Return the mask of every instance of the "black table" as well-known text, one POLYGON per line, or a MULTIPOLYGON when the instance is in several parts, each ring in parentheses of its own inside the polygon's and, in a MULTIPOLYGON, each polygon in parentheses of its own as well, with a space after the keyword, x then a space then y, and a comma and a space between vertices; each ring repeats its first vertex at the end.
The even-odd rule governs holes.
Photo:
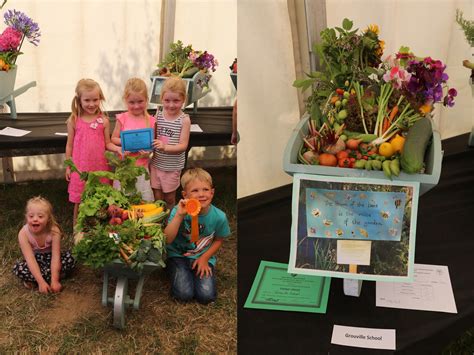
MULTIPOLYGON (((0 114, 0 129, 7 127, 28 130, 32 132, 22 137, 14 137, 0 136, 0 157, 23 156, 64 152, 67 137, 55 135, 56 132, 67 132, 66 123, 69 113, 19 113, 17 119, 11 119, 9 115, 5 114, 0 114)), ((232 131, 232 107, 213 107, 211 108, 198 108, 197 113, 190 110, 184 111, 190 115, 192 123, 200 126, 203 132, 191 132, 189 146, 214 146, 229 145, 232 131)), ((108 112, 111 119, 112 129, 115 122, 115 114, 119 112, 108 112)), ((150 110, 150 114, 155 113, 150 110)))
MULTIPOLYGON (((67 133, 66 123, 69 113, 19 113, 18 118, 13 119, 7 114, 0 114, 0 129, 9 127, 31 131, 32 132, 22 137, 12 137, 0 135, 0 153, 4 174, 4 181, 13 182, 13 168, 12 157, 19 156, 30 156, 35 155, 65 153, 67 136, 55 135, 56 132, 67 133)), ((191 132, 187 151, 196 146, 215 146, 230 145, 232 130, 232 107, 214 107, 210 108, 198 108, 196 113, 191 108, 184 111, 190 115, 192 124, 198 124, 203 132, 191 132)), ((111 122, 111 129, 115 124, 115 116, 118 111, 108 112, 111 122)), ((149 113, 154 114, 155 110, 149 113)))
POLYGON ((343 292, 343 279, 332 278, 328 305, 326 314, 317 314, 247 309, 243 307, 261 260, 288 263, 290 243, 291 209, 291 185, 247 197, 238 201, 238 261, 239 288, 238 301, 238 347, 241 354, 268 353, 355 354, 392 353, 392 351, 361 349, 330 344, 334 324, 347 326, 396 329, 396 353, 417 354, 437 354, 450 342, 474 325, 474 274, 473 270, 474 240, 474 149, 467 146, 468 134, 442 141, 444 153, 441 177, 438 185, 419 199, 416 241, 415 262, 423 264, 448 265, 458 314, 384 308, 375 306, 375 282, 364 281, 360 298, 345 296, 343 292))

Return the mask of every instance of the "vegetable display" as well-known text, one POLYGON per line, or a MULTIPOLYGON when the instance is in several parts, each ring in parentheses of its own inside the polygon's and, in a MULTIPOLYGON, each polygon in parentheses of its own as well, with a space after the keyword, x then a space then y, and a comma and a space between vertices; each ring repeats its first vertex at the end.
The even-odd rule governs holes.
POLYGON ((427 57, 423 58, 417 57, 406 47, 401 47, 397 53, 382 60, 384 41, 379 39, 379 28, 375 25, 371 25, 359 35, 351 20, 344 19, 341 27, 329 28, 321 31, 321 43, 315 46, 315 51, 319 57, 321 70, 308 73, 308 78, 296 80, 293 85, 304 90, 311 88, 311 93, 306 102, 309 116, 307 132, 302 138, 303 143, 298 156, 299 163, 306 164, 383 171, 388 178, 399 175, 401 171, 412 174, 424 172, 424 157, 432 136, 431 117, 435 104, 439 103, 452 108, 457 91, 453 88, 448 89, 446 67, 441 61, 427 57))
POLYGON ((122 160, 117 158, 113 153, 105 152, 110 165, 114 167, 114 172, 106 171, 83 172, 79 171, 71 160, 67 160, 65 164, 71 167, 71 171, 79 173, 86 182, 79 210, 77 222, 74 228, 76 233, 75 244, 73 254, 78 261, 93 268, 100 268, 116 259, 120 259, 135 270, 141 270, 146 262, 156 263, 164 267, 166 238, 162 230, 162 224, 169 213, 163 200, 152 203, 142 203, 140 194, 134 189, 136 178, 144 173, 145 168, 134 166, 136 158, 126 157, 122 160), (109 184, 101 182, 101 178, 120 181, 120 190, 115 189, 109 184))

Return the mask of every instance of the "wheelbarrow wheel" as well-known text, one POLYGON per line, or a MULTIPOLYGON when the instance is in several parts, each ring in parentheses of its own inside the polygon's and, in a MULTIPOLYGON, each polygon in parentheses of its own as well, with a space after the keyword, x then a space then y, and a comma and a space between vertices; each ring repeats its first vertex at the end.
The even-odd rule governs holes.
POLYGON ((113 323, 114 327, 121 329, 125 329, 125 315, 127 303, 128 293, 127 295, 128 289, 128 277, 120 276, 117 281, 114 298, 113 315, 113 323))

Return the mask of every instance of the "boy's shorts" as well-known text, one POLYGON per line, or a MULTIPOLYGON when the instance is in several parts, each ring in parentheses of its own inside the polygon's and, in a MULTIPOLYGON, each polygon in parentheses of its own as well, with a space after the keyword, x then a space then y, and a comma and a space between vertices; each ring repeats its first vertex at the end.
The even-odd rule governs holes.
POLYGON ((180 180, 181 170, 171 171, 162 171, 158 169, 151 167, 150 170, 150 181, 152 189, 158 189, 166 193, 172 192, 177 190, 180 185, 180 180))

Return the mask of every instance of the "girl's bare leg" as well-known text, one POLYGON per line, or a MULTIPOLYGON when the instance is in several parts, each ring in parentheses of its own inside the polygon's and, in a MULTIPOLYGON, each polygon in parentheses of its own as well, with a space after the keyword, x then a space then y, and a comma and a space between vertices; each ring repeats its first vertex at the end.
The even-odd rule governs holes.
POLYGON ((171 191, 173 192, 163 193, 164 202, 165 201, 167 205, 168 210, 169 209, 171 209, 175 206, 176 202, 176 191, 171 191))
POLYGON ((164 195, 162 191, 163 190, 157 189, 153 189, 153 192, 155 201, 158 200, 162 200, 164 199, 164 195))
POLYGON ((74 203, 73 220, 73 229, 76 224, 77 218, 78 213, 79 203, 74 203))

